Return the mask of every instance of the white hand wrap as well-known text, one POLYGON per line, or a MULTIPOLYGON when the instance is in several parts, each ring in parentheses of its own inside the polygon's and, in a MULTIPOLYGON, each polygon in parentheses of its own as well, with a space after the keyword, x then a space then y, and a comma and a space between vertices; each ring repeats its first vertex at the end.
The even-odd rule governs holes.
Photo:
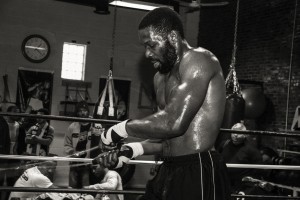
POLYGON ((133 143, 129 143, 125 145, 128 146, 132 148, 133 154, 131 158, 131 159, 134 158, 138 157, 139 156, 144 154, 144 150, 142 144, 140 142, 137 142, 133 143))
POLYGON ((110 145, 112 143, 117 143, 124 139, 128 137, 128 135, 126 129, 126 123, 129 121, 127 120, 124 121, 119 123, 115 125, 108 129, 108 131, 101 134, 101 138, 102 142, 106 145, 110 145))
POLYGON ((144 150, 141 143, 137 142, 135 143, 129 143, 125 145, 122 146, 119 153, 118 154, 118 162, 115 168, 119 168, 123 166, 124 162, 126 165, 130 160, 131 159, 136 158, 136 157, 144 154, 144 150))

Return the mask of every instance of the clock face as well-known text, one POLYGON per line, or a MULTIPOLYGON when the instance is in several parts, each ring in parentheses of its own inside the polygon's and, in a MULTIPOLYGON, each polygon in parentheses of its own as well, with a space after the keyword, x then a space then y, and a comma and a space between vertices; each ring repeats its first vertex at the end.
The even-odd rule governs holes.
POLYGON ((30 61, 33 62, 37 63, 45 61, 48 57, 50 53, 50 46, 47 40, 43 37, 39 35, 30 35, 23 40, 22 47, 22 52, 25 58, 30 61))

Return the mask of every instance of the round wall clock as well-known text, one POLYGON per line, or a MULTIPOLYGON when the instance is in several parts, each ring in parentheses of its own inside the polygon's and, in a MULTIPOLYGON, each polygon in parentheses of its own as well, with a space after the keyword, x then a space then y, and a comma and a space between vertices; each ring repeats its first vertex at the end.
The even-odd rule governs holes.
POLYGON ((22 48, 22 52, 25 58, 30 61, 35 63, 39 63, 45 61, 48 57, 50 53, 50 45, 46 38, 40 35, 34 34, 35 35, 30 35, 25 38, 22 43, 21 50, 22 48))

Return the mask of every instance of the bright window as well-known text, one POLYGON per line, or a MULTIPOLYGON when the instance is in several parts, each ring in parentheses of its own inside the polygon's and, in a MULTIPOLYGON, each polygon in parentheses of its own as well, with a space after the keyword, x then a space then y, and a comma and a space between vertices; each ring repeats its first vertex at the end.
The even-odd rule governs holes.
POLYGON ((63 47, 62 66, 61 78, 67 79, 78 80, 84 80, 85 70, 86 52, 86 48, 87 46, 83 44, 69 43, 65 42, 63 47))

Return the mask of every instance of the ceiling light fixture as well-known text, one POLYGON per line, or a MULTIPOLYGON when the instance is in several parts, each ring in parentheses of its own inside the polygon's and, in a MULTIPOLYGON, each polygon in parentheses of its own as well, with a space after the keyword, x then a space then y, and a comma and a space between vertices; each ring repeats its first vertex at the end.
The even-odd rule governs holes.
POLYGON ((151 3, 147 2, 140 1, 128 0, 115 0, 110 3, 110 5, 111 5, 123 7, 135 9, 145 10, 149 11, 159 7, 168 7, 172 9, 173 9, 172 7, 160 4, 151 3))

